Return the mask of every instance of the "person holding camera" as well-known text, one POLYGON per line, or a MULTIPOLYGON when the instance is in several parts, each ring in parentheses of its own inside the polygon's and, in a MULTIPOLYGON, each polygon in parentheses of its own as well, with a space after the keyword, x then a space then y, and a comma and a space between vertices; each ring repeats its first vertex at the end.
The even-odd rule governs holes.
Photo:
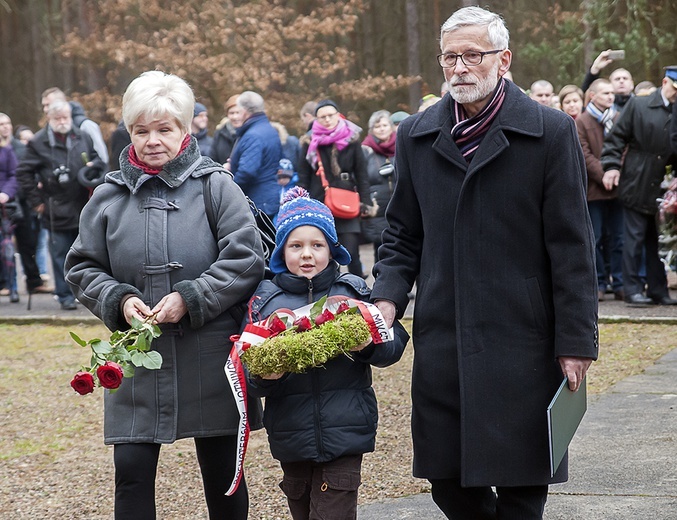
POLYGON ((92 138, 73 125, 71 105, 65 100, 58 100, 51 103, 47 110, 47 125, 37 133, 27 146, 26 152, 17 169, 17 179, 29 205, 41 216, 43 225, 50 231, 49 251, 52 261, 56 295, 62 310, 76 310, 75 298, 65 281, 63 271, 66 254, 77 236, 80 212, 88 200, 92 188, 105 169, 105 164, 94 149, 92 138))
POLYGON ((369 128, 367 137, 363 140, 362 145, 367 161, 367 166, 370 188, 370 197, 372 201, 372 211, 362 216, 362 233, 364 238, 373 244, 374 252, 374 263, 378 261, 378 249, 381 244, 381 235, 387 224, 385 217, 385 209, 392 195, 394 184, 394 164, 396 129, 387 110, 379 110, 372 114, 368 123, 369 128))

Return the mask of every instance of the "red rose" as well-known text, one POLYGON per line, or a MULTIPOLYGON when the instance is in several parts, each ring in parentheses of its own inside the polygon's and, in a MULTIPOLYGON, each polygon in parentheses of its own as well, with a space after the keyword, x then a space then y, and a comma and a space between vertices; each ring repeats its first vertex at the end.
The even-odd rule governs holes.
POLYGON ((327 309, 325 309, 320 315, 316 317, 315 321, 316 325, 320 326, 326 322, 331 321, 335 318, 334 314, 332 313, 327 309))
POLYGON ((347 302, 343 301, 345 302, 341 302, 338 308, 337 307, 336 315, 338 315, 351 309, 347 302))
POLYGON ((278 334, 286 330, 286 326, 284 322, 276 315, 274 315, 268 328, 274 335, 278 334))
POLYGON ((122 368, 116 363, 108 361, 105 364, 96 369, 97 376, 102 387, 109 389, 117 389, 120 385, 124 376, 122 368))
POLYGON ((292 324, 297 327, 296 328, 297 332, 303 332, 311 329, 312 328, 312 324, 310 320, 307 316, 303 316, 299 318, 292 324))
POLYGON ((92 374, 88 372, 78 372, 74 377, 70 383, 73 389, 78 393, 82 395, 93 392, 94 388, 94 380, 92 374))

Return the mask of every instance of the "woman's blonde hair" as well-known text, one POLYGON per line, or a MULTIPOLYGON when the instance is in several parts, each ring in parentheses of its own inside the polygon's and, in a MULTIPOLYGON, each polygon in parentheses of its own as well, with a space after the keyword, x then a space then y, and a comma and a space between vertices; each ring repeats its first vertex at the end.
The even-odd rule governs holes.
POLYGON ((563 104, 566 97, 571 94, 576 93, 583 103, 584 99, 584 95, 582 90, 578 86, 569 84, 571 85, 566 85, 559 91, 558 96, 561 104, 563 104))
POLYGON ((193 91, 186 81, 177 76, 159 71, 148 71, 143 73, 131 82, 124 93, 122 101, 122 116, 128 132, 132 133, 132 127, 143 114, 152 120, 168 116, 176 120, 181 128, 186 132, 190 131, 195 101, 193 91))

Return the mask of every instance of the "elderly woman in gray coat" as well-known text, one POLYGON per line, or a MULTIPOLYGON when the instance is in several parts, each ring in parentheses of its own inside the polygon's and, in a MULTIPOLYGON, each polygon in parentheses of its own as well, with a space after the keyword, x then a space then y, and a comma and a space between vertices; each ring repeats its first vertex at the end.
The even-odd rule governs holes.
MULTIPOLYGON (((242 191, 220 165, 201 155, 196 140, 189 135, 195 97, 187 83, 175 76, 152 70, 133 80, 123 98, 123 117, 133 142, 121 153, 121 170, 109 173, 83 210, 79 234, 66 259, 67 279, 78 299, 111 330, 128 329, 133 317, 143 320, 152 315, 164 333, 151 346, 164 357, 161 370, 137 369, 133 378, 125 381, 116 393, 105 392, 105 443, 115 445, 115 518, 155 518, 155 475, 161 445, 182 438, 194 437, 210 518, 246 519, 249 501, 244 478, 233 496, 224 496, 235 472, 239 415, 223 369, 230 350, 229 336, 238 331, 239 319, 229 310, 249 297, 263 276, 264 262, 255 222, 242 191)), ((249 402, 250 428, 260 429, 260 403, 249 402)))

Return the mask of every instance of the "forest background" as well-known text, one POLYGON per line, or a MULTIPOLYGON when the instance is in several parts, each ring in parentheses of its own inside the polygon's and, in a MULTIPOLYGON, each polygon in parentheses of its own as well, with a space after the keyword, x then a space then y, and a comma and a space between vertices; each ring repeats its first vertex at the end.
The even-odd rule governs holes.
MULTIPOLYGON (((144 70, 159 69, 184 77, 194 88, 197 99, 209 108, 211 130, 224 115, 223 103, 233 94, 252 89, 264 95, 269 118, 283 122, 293 134, 303 131, 298 113, 304 102, 329 97, 336 100, 344 113, 365 128, 370 114, 377 109, 417 111, 420 98, 427 93, 438 94, 443 77, 435 58, 439 51, 439 27, 458 8, 478 2, 434 0, 356 0, 334 1, 310 0, 0 0, 0 111, 9 114, 15 125, 26 124, 35 129, 41 124, 40 93, 48 87, 58 86, 85 106, 91 118, 101 123, 106 138, 119 122, 121 96, 129 82, 144 70)), ((648 79, 660 85, 664 66, 677 64, 677 3, 673 0, 487 0, 480 4, 503 16, 510 30, 514 81, 525 89, 536 79, 549 79, 557 90, 567 83, 580 84, 588 67, 601 50, 625 49, 627 58, 608 67, 605 76, 618 66, 629 69, 636 82, 648 79)))

